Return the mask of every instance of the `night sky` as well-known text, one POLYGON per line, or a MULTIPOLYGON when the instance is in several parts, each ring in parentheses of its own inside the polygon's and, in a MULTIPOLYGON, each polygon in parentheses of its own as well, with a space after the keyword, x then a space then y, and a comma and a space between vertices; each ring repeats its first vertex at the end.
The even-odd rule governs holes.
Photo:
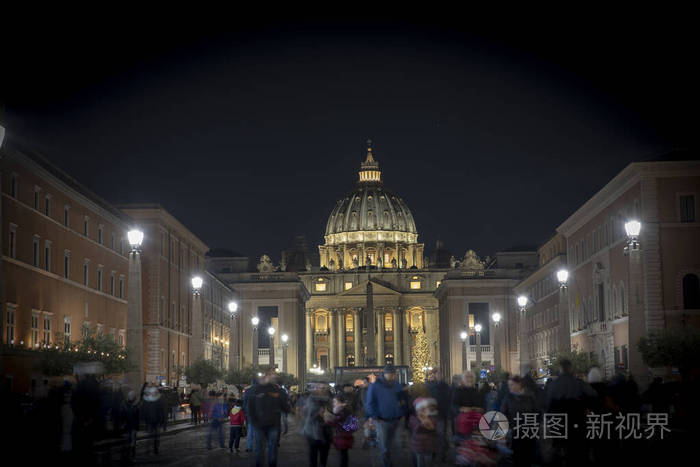
POLYGON ((560 21, 470 17, 453 20, 291 20, 246 18, 226 21, 226 31, 183 23, 75 24, 39 25, 20 21, 4 31, 0 78, 5 126, 13 140, 35 149, 111 203, 159 202, 211 247, 225 247, 256 257, 265 252, 278 261, 282 249, 293 245, 295 235, 305 234, 311 247, 321 243, 326 221, 336 201, 353 187, 370 137, 387 186, 405 199, 415 219, 421 240, 431 252, 438 237, 458 256, 471 247, 483 256, 517 245, 540 245, 561 222, 628 164, 677 148, 694 146, 691 112, 697 108, 696 35, 689 13, 672 13, 650 12, 646 18, 606 12, 604 19, 569 14, 560 21))

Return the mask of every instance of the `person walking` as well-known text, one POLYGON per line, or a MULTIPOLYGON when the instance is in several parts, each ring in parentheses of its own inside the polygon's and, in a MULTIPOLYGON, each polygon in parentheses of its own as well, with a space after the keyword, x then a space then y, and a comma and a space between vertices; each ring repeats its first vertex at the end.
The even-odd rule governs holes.
POLYGON ((427 398, 419 397, 414 401, 415 415, 410 416, 409 426, 411 433, 411 445, 415 467, 428 467, 431 463, 434 455, 439 447, 439 440, 440 434, 438 430, 439 417, 438 402, 433 398, 427 398))
POLYGON ((241 406, 241 401, 235 400, 229 414, 230 426, 229 449, 232 453, 235 446, 236 453, 240 453, 239 446, 243 426, 246 420, 245 414, 241 406))
POLYGON ((255 445, 254 440, 255 431, 253 427, 251 422, 250 411, 250 397, 253 392, 253 388, 257 386, 258 382, 256 378, 254 378, 250 387, 244 391, 242 407, 247 421, 246 446, 246 452, 250 452, 253 451, 255 445))
POLYGON ((340 467, 348 467, 349 463, 349 449, 353 448, 354 440, 353 434, 359 427, 359 422, 357 418, 353 413, 350 401, 343 395, 336 395, 332 401, 332 412, 335 418, 333 422, 335 429, 333 440, 333 444, 340 454, 340 467))
POLYGON ((383 467, 392 467, 391 454, 393 444, 400 419, 406 415, 405 399, 402 386, 396 382, 396 372, 392 364, 384 367, 382 375, 373 383, 369 386, 366 404, 366 414, 368 419, 374 421, 377 427, 377 437, 383 467))
POLYGON ((143 415, 147 430, 153 441, 153 447, 155 455, 159 455, 160 427, 163 426, 165 415, 166 417, 164 403, 157 387, 149 385, 145 390, 142 407, 143 415))
POLYGON ((307 440, 309 451, 309 466, 316 467, 320 464, 321 467, 326 467, 332 438, 332 425, 335 421, 335 417, 328 409, 328 393, 318 384, 312 391, 311 395, 306 400, 303 409, 303 420, 302 433, 307 440))
POLYGON ((202 399, 201 392, 197 389, 193 389, 190 396, 190 406, 192 418, 192 422, 194 425, 198 425, 200 421, 200 411, 202 403, 202 399))
POLYGON ((277 383, 277 375, 274 369, 268 369, 260 384, 252 388, 249 400, 249 412, 248 417, 255 432, 255 453, 256 467, 261 467, 264 449, 263 443, 267 442, 267 455, 269 467, 275 467, 277 462, 277 453, 280 430, 281 412, 289 412, 288 400, 285 392, 277 383))
MULTIPOLYGON (((509 392, 505 397, 501 406, 500 410, 507 418, 510 426, 516 427, 524 418, 528 414, 539 414, 539 408, 536 400, 536 396, 526 389, 526 381, 518 375, 510 377, 508 384, 509 386, 509 392)), ((534 463, 536 455, 536 438, 529 436, 524 430, 521 432, 512 433, 511 445, 513 452, 513 466, 529 466, 534 463)))
POLYGON ((438 445, 436 453, 442 462, 446 462, 447 453, 449 446, 447 425, 450 413, 450 387, 445 381, 440 378, 439 370, 435 368, 428 375, 427 387, 432 397, 437 402, 437 424, 436 429, 438 440, 438 445))
POLYGON ((136 436, 140 425, 139 410, 139 405, 137 400, 135 391, 129 391, 126 402, 125 401, 123 411, 127 441, 127 452, 126 458, 132 461, 135 456, 136 436))
POLYGON ((223 429, 223 424, 227 414, 227 412, 221 393, 218 394, 212 394, 211 402, 208 406, 208 417, 210 421, 206 439, 207 449, 212 449, 211 440, 213 432, 216 432, 218 437, 220 447, 225 448, 223 429))

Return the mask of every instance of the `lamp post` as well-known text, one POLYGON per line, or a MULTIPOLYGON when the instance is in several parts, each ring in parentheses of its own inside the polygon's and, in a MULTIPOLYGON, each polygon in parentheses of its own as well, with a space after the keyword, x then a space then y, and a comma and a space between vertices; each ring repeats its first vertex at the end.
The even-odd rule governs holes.
POLYGON ((258 360, 258 332, 257 328, 260 320, 257 316, 253 316, 251 322, 253 327, 252 344, 252 362, 254 366, 258 366, 259 361, 258 360))
POLYGON ((492 320, 494 324, 494 337, 493 342, 494 364, 494 369, 500 369, 501 365, 500 356, 500 336, 498 335, 500 331, 500 322, 502 318, 501 314, 498 312, 494 312, 492 315, 492 320))
POLYGON ((520 308, 520 334, 519 343, 520 365, 520 373, 524 375, 527 371, 529 357, 527 349, 527 330, 526 311, 529 301, 528 297, 525 295, 521 295, 517 297, 517 303, 520 308))
POLYGON ((465 330, 460 333, 460 338, 462 342, 462 370, 463 372, 467 370, 467 342, 468 334, 465 330))
POLYGON ((569 274, 568 270, 564 269, 561 269, 557 271, 556 276, 559 283, 561 289, 566 289, 567 287, 569 274))
POLYGON ((238 304, 236 301, 230 301, 227 306, 231 319, 229 335, 229 342, 235 342, 234 346, 229 344, 228 348, 229 354, 229 367, 234 367, 234 357, 233 353, 235 347, 235 368, 240 370, 240 350, 239 348, 240 340, 237 336, 238 326, 238 322, 234 320, 237 316, 238 304), (235 331, 234 330, 234 323, 236 324, 235 331))
POLYGON ((203 284, 203 277, 196 275, 191 278, 191 282, 193 298, 191 328, 190 362, 193 362, 203 358, 203 332, 202 328, 203 322, 201 301, 202 301, 201 293, 203 284))
POLYGON ((474 328, 476 335, 476 365, 480 375, 481 367, 481 335, 482 325, 477 323, 474 328))
POLYGON ((271 326, 269 327, 268 327, 267 331, 269 335, 269 367, 271 368, 275 368, 274 351, 274 340, 275 328, 271 326))
POLYGON ((282 371, 287 374, 287 357, 288 339, 288 335, 286 334, 282 334, 281 336, 283 351, 282 367, 282 371))
MULTIPOLYGON (((628 275, 627 300, 629 343, 637 342, 651 329, 656 328, 655 323, 652 319, 652 313, 648 313, 643 300, 644 286, 642 255, 639 240, 642 225, 639 220, 633 219, 626 222, 624 226, 627 237, 627 244, 622 252, 628 259, 628 275)), ((629 351, 629 371, 642 385, 648 381, 648 373, 642 360, 640 352, 629 351)), ((658 227, 652 226, 652 233, 658 227)))
POLYGON ((128 299, 126 345, 134 366, 132 370, 126 376, 128 386, 135 390, 141 386, 144 380, 143 355, 143 327, 142 304, 142 282, 141 259, 141 248, 145 233, 137 229, 133 229, 128 232, 127 236, 131 249, 129 256, 129 270, 127 299, 128 299))

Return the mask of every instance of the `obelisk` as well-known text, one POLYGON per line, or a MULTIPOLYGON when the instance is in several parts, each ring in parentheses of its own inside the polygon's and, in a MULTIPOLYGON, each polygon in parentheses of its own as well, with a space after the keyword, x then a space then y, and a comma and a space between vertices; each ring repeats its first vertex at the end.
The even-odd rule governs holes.
POLYGON ((373 305, 373 287, 371 281, 368 277, 367 290, 366 307, 365 311, 366 325, 367 329, 366 340, 367 348, 364 365, 367 366, 373 366, 377 364, 375 345, 376 340, 375 321, 375 317, 373 305))

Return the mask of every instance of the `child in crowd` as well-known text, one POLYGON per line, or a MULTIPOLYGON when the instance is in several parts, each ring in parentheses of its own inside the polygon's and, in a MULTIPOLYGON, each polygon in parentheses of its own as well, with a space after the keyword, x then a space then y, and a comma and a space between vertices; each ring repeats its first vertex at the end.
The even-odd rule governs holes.
POLYGON ((239 447, 240 439, 242 434, 243 426, 246 420, 244 412, 241 406, 241 400, 234 400, 233 405, 230 411, 230 428, 229 449, 232 453, 235 446, 236 453, 240 453, 239 447))
POLYGON ((412 433, 411 444, 414 457, 414 465, 417 467, 426 467, 430 465, 434 453, 436 453, 438 439, 437 426, 438 419, 437 402, 434 398, 420 397, 414 401, 415 415, 412 415, 409 422, 409 427, 412 433))

